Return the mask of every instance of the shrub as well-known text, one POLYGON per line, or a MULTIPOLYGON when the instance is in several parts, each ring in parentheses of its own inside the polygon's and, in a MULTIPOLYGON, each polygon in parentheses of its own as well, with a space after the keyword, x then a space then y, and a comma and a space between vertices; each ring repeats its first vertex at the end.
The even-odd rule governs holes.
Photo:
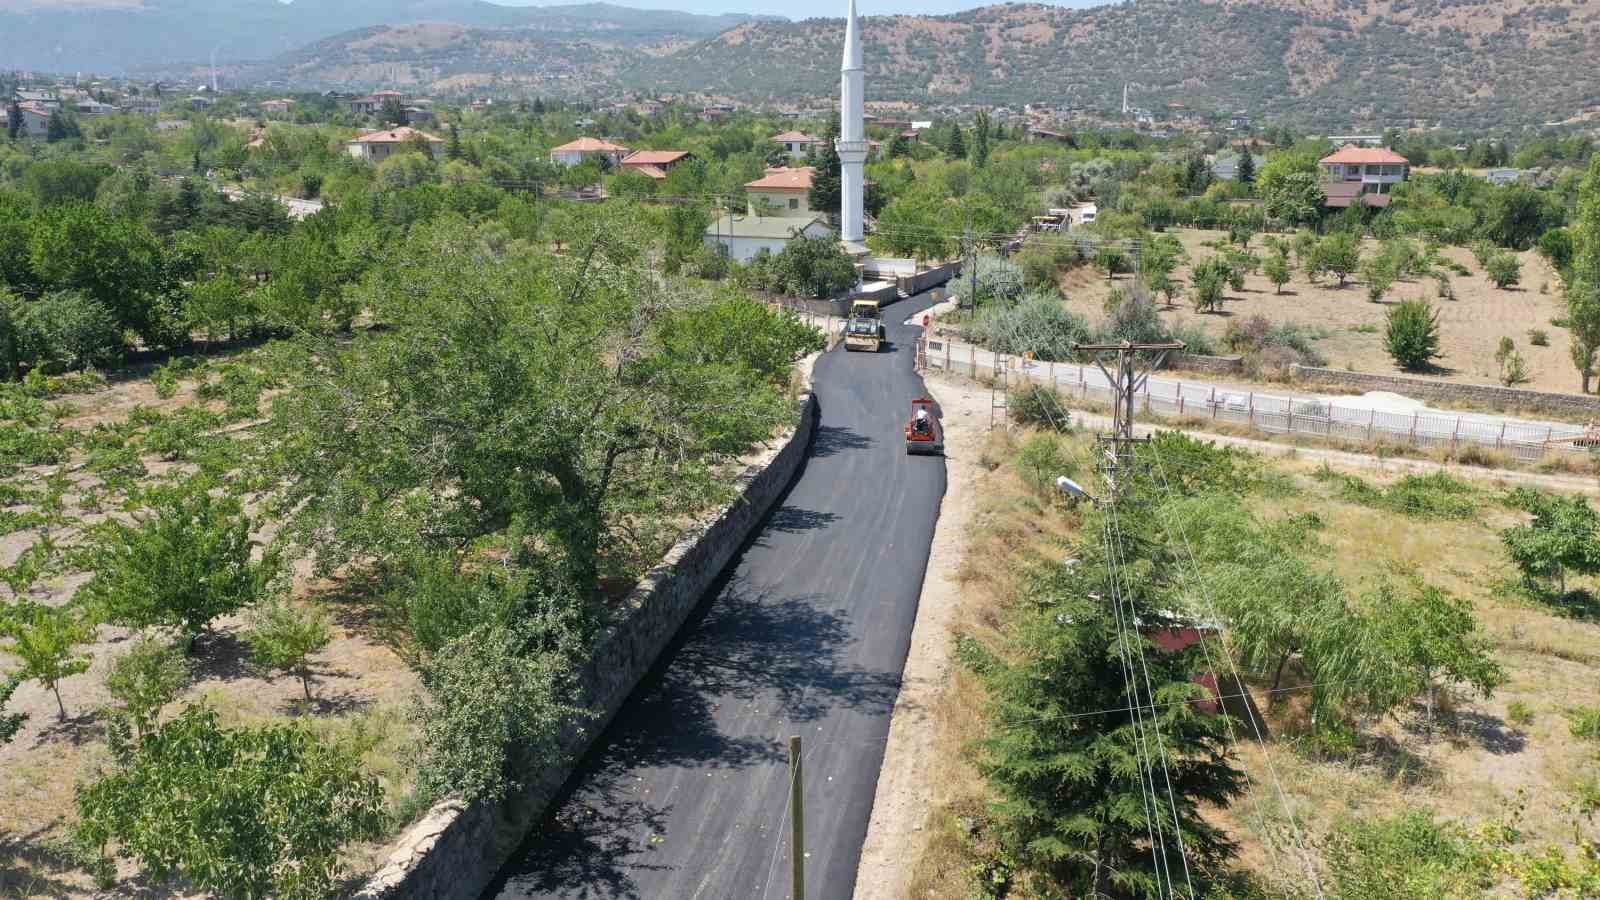
POLYGON ((1466 834, 1452 824, 1436 822, 1430 811, 1409 809, 1390 817, 1351 819, 1342 822, 1329 836, 1324 853, 1337 896, 1345 900, 1436 900, 1440 898, 1481 896, 1494 881, 1487 857, 1477 852, 1466 834))
POLYGON ((258 609, 244 639, 250 648, 252 660, 265 668, 293 675, 301 681, 307 704, 312 700, 311 689, 312 671, 310 657, 328 646, 331 635, 326 617, 316 610, 297 606, 282 598, 258 609))
POLYGON ((332 894, 339 871, 339 850, 347 841, 378 837, 383 821, 382 790, 376 778, 363 772, 358 757, 351 750, 321 743, 304 727, 289 725, 224 729, 212 709, 195 705, 143 738, 117 767, 77 791, 78 837, 85 845, 138 861, 157 883, 181 879, 205 891, 229 897, 313 898, 332 894))
POLYGON ((94 366, 103 366, 114 361, 123 348, 122 331, 113 313, 100 303, 80 292, 64 292, 45 295, 34 301, 23 304, 17 324, 23 350, 21 357, 26 363, 49 373, 53 373, 94 366))
POLYGON ((1009 393, 1007 412, 1013 421, 1023 426, 1064 431, 1070 431, 1070 415, 1058 394, 1054 391, 1041 385, 1030 384, 1009 393))
POLYGON ((1568 712, 1571 734, 1575 737, 1592 740, 1600 740, 1600 707, 1586 706, 1581 706, 1573 709, 1568 712))
POLYGON ((65 609, 27 603, 19 609, 5 611, 5 617, 0 619, 0 635, 12 639, 5 651, 22 662, 22 668, 15 673, 22 680, 34 680, 52 693, 57 701, 60 720, 65 721, 67 714, 60 692, 60 682, 65 678, 88 671, 91 657, 75 653, 74 648, 91 640, 95 631, 94 625, 76 609, 65 609))
POLYGON ((269 552, 261 561, 252 561, 251 522, 236 499, 211 496, 202 484, 192 483, 151 492, 150 516, 137 527, 110 519, 99 530, 97 543, 88 552, 88 562, 96 574, 81 590, 110 622, 134 628, 161 626, 177 629, 189 647, 216 617, 233 612, 256 601, 277 569, 277 557, 269 552))
POLYGON ((1041 361, 1061 361, 1073 357, 1073 344, 1086 341, 1090 335, 1089 325, 1082 317, 1066 309, 1062 301, 1052 292, 1033 292, 1015 305, 993 303, 985 305, 961 327, 963 337, 995 352, 1016 355, 1031 351, 1041 361))
POLYGON ((1422 300, 1406 300, 1389 309, 1386 315, 1385 344, 1387 353, 1404 370, 1418 370, 1426 368, 1433 360, 1441 357, 1438 312, 1422 300))
POLYGON ((1233 270, 1222 258, 1213 256, 1197 264, 1193 269, 1191 275, 1192 292, 1191 297, 1192 303, 1196 311, 1219 311, 1225 298, 1225 287, 1233 276, 1233 270))
POLYGON ((1549 346, 1549 336, 1547 332, 1541 329, 1530 329, 1528 332, 1530 343, 1535 346, 1549 346))
POLYGON ((1513 701, 1508 704, 1507 711, 1507 719, 1516 725, 1525 726, 1532 724, 1535 717, 1532 707, 1524 701, 1513 701))
POLYGON ((1033 493, 1039 496, 1051 496, 1055 491, 1055 481, 1058 476, 1072 474, 1073 467, 1057 436, 1050 433, 1036 433, 1025 439, 1017 457, 1017 469, 1023 481, 1033 493))
POLYGON ((1396 277, 1396 271, 1392 260, 1384 256, 1375 256, 1363 262, 1361 268, 1361 274, 1366 284, 1368 299, 1375 303, 1381 301, 1391 288, 1396 277))
POLYGON ((1514 254, 1507 252, 1500 252, 1490 258, 1485 268, 1486 274, 1493 283, 1499 288, 1504 289, 1520 283, 1521 267, 1520 261, 1514 254))
POLYGON ((434 799, 455 795, 468 803, 481 799, 498 799, 519 788, 524 777, 540 775, 560 758, 560 730, 582 712, 572 701, 577 692, 570 655, 561 652, 562 640, 542 639, 526 625, 515 628, 484 626, 450 642, 423 663, 421 675, 430 700, 418 704, 415 712, 422 729, 422 748, 418 771, 418 791, 434 799))
POLYGON ((141 637, 128 650, 114 659, 105 677, 105 686, 112 699, 119 704, 118 713, 132 725, 136 736, 142 738, 155 724, 163 707, 174 699, 188 682, 191 674, 188 662, 179 651, 151 637, 141 637))

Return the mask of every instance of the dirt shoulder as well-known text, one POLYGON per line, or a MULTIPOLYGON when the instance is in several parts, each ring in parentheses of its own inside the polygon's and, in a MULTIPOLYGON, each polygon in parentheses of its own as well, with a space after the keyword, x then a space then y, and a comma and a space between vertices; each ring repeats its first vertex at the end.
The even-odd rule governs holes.
POLYGON ((855 900, 900 900, 907 896, 923 842, 914 836, 923 829, 929 814, 943 799, 940 780, 928 769, 937 735, 932 707, 947 685, 950 669, 951 631, 961 596, 957 574, 967 551, 970 528, 976 509, 976 482, 982 469, 977 461, 988 425, 987 416, 977 414, 976 396, 982 392, 986 414, 987 391, 971 385, 929 380, 928 389, 943 411, 946 447, 947 486, 935 532, 902 681, 893 714, 886 749, 856 880, 855 900))

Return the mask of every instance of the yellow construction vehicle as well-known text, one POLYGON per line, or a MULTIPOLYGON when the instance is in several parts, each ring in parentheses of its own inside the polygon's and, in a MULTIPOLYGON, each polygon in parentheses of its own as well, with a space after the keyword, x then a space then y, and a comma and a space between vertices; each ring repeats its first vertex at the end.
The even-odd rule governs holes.
POLYGON ((880 316, 879 302, 874 300, 855 300, 852 305, 850 315, 845 327, 845 346, 848 351, 859 350, 878 352, 886 339, 886 330, 880 316))

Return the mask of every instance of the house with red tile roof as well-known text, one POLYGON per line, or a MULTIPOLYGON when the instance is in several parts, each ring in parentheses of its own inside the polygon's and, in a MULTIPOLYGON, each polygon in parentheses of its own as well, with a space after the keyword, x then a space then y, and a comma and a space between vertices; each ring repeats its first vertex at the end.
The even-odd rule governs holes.
POLYGON ((797 167, 776 167, 767 169, 763 177, 744 185, 752 214, 762 213, 780 217, 809 217, 818 213, 809 207, 808 196, 816 172, 809 166, 797 167))
POLYGON ((1347 143, 1335 152, 1319 160, 1326 182, 1327 205, 1332 208, 1345 208, 1358 202, 1371 207, 1387 206, 1394 186, 1404 181, 1408 175, 1409 163, 1406 158, 1384 147, 1363 147, 1347 143))
POLYGON ((346 142, 345 146, 352 157, 375 163, 380 162, 411 147, 426 144, 432 157, 439 158, 444 154, 446 143, 444 139, 407 126, 399 127, 367 133, 346 142))
POLYGON ((620 166, 622 170, 632 170, 658 181, 664 180, 668 171, 675 166, 693 158, 688 151, 662 150, 640 150, 630 154, 621 161, 620 166))
MULTIPOLYGON (((24 101, 16 104, 16 109, 21 121, 19 137, 44 138, 48 136, 49 123, 54 111, 42 102, 34 101, 24 101)), ((8 132, 10 126, 8 105, 0 105, 0 134, 8 132)))
POLYGON ((628 148, 601 139, 590 137, 583 137, 551 149, 550 158, 552 162, 566 166, 576 166, 591 158, 601 158, 609 161, 609 167, 615 169, 629 154, 628 148))
POLYGON ((792 159, 799 159, 807 156, 813 146, 824 143, 821 139, 799 131, 788 131, 774 136, 770 140, 775 143, 780 144, 792 159))

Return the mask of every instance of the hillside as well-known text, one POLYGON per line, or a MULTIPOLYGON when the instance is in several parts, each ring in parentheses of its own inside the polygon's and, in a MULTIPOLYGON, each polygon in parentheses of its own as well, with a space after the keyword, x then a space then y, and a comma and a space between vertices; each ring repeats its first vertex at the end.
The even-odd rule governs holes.
MULTIPOLYGON (((1195 109, 1238 108, 1338 127, 1402 123, 1411 117, 1463 126, 1539 123, 1565 119, 1600 106, 1600 83, 1573 74, 1593 71, 1600 58, 1596 37, 1600 0, 1134 0, 1082 11, 1037 5, 993 6, 947 17, 872 17, 864 21, 870 98, 957 102, 1078 104, 1107 110, 1119 104, 1123 81, 1133 81, 1135 101, 1153 109, 1175 100, 1195 109)), ((753 99, 835 92, 842 37, 842 20, 810 20, 796 23, 749 23, 667 57, 643 60, 627 73, 632 84, 740 95, 753 99)))
POLYGON ((346 31, 416 22, 448 22, 467 28, 513 28, 575 40, 597 37, 608 42, 629 44, 705 38, 752 19, 746 15, 705 16, 669 11, 629 9, 604 3, 540 7, 508 7, 478 0, 295 0, 290 4, 271 0, 49 0, 0 0, 0 34, 28 39, 9 41, 0 64, 8 68, 118 73, 134 70, 178 70, 183 63, 206 62, 215 49, 219 64, 272 58, 346 31))

